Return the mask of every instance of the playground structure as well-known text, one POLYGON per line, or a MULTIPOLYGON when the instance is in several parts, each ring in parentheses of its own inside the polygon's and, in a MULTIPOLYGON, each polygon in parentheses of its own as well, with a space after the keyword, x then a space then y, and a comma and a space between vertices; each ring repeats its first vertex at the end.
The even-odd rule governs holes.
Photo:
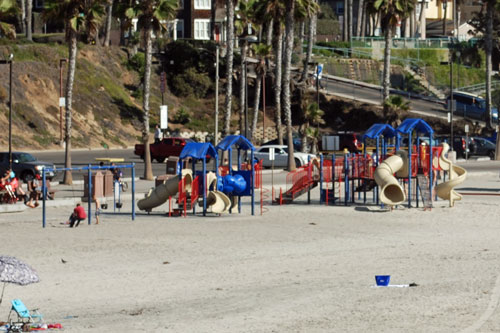
POLYGON ((202 207, 204 217, 208 211, 216 214, 231 213, 234 208, 238 207, 238 212, 241 212, 241 198, 245 196, 251 196, 251 212, 254 216, 255 194, 254 190, 256 183, 261 183, 261 168, 259 163, 242 163, 241 159, 242 151, 250 152, 250 161, 254 161, 253 154, 255 148, 245 137, 237 135, 226 136, 215 148, 209 143, 197 143, 193 142, 186 144, 179 157, 177 168, 177 175, 167 179, 163 183, 149 191, 143 199, 139 200, 137 204, 139 209, 149 212, 154 208, 159 206, 169 200, 169 216, 172 216, 172 198, 177 195, 176 202, 179 206, 173 213, 181 213, 186 216, 188 210, 193 210, 193 214, 196 214, 196 202, 202 207), (231 161, 232 152, 237 149, 237 165, 235 169, 229 162, 219 167, 219 152, 226 153, 231 161), (212 159, 214 164, 214 171, 207 171, 207 158, 212 159), (191 169, 182 168, 189 158, 191 162, 191 169), (202 164, 202 170, 196 170, 196 165, 200 160, 202 164))
POLYGON ((432 147, 434 130, 422 119, 408 118, 396 129, 387 124, 375 124, 363 135, 364 153, 356 154, 347 153, 340 157, 332 156, 328 158, 320 156, 317 173, 313 161, 288 174, 286 191, 280 194, 275 203, 288 204, 302 194, 308 192, 308 203, 310 203, 310 189, 320 184, 320 203, 328 205, 337 204, 353 204, 360 203, 367 204, 367 194, 371 192, 373 203, 392 207, 406 203, 411 208, 414 200, 419 208, 421 200, 425 208, 432 208, 433 196, 437 195, 441 199, 450 200, 450 206, 462 197, 452 189, 466 179, 466 173, 464 169, 451 163, 445 156, 448 150, 447 145, 432 147), (436 174, 445 172, 449 173, 449 180, 437 185, 436 174), (369 154, 366 149, 368 139, 375 141, 375 150, 369 154), (406 136, 407 147, 401 147, 401 143, 406 136))

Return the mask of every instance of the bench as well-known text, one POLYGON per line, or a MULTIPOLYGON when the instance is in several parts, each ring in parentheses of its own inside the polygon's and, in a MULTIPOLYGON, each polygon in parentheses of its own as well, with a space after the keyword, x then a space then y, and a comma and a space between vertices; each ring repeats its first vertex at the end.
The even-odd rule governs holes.
POLYGON ((94 159, 98 162, 105 162, 112 163, 112 162, 116 163, 120 163, 124 162, 124 158, 105 158, 99 157, 101 158, 96 158, 94 159))

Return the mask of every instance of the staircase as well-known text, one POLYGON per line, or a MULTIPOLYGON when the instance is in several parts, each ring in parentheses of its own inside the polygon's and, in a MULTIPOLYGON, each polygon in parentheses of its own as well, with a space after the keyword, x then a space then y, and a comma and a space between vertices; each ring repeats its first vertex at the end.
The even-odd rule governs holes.
POLYGON ((407 66, 404 66, 404 71, 411 75, 412 77, 418 81, 420 85, 429 91, 437 97, 441 99, 445 99, 446 97, 443 92, 438 89, 429 83, 429 82, 425 76, 425 72, 418 67, 411 68, 408 64, 407 66))

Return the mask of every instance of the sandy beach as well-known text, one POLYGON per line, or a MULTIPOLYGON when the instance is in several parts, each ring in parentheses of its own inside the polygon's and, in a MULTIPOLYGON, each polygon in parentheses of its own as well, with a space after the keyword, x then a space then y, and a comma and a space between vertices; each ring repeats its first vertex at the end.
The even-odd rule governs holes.
MULTIPOLYGON (((6 320, 10 309, 10 300, 20 297, 29 308, 39 308, 47 323, 62 323, 65 332, 336 332, 500 332, 500 247, 499 196, 466 196, 449 209, 447 201, 439 200, 431 211, 402 208, 389 212, 363 206, 319 206, 318 195, 313 195, 313 204, 308 206, 303 200, 288 206, 267 206, 263 215, 251 216, 247 205, 241 214, 201 217, 169 218, 159 212, 149 215, 139 214, 134 222, 128 215, 101 215, 101 224, 70 229, 61 224, 72 210, 72 206, 48 208, 47 228, 41 228, 41 209, 0 215, 1 253, 22 259, 38 271, 41 282, 26 286, 7 285, 0 309, 0 320, 6 320), (373 288, 377 274, 391 274, 391 284, 418 284, 410 288, 373 288)), ((487 193, 500 193, 500 182, 497 174, 469 175, 461 189, 480 189, 487 193)))

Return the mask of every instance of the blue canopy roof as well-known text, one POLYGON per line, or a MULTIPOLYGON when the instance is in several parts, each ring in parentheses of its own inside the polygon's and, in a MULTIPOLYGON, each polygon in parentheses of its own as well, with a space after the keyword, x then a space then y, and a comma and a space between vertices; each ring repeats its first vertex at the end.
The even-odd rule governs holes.
POLYGON ((364 133, 363 138, 363 139, 367 138, 374 139, 382 135, 387 138, 392 137, 399 136, 399 134, 391 125, 387 124, 374 124, 364 133))
POLYGON ((408 134, 414 131, 415 130, 420 133, 423 133, 432 135, 434 132, 430 125, 425 122, 424 120, 416 118, 409 118, 404 120, 401 124, 396 130, 401 133, 404 134, 408 134))
POLYGON ((241 135, 229 135, 224 138, 216 147, 216 149, 221 149, 219 150, 225 151, 231 148, 233 145, 240 149, 249 150, 255 150, 254 146, 252 144, 248 139, 241 135))
POLYGON ((218 155, 216 150, 211 143, 206 143, 188 142, 185 146, 181 152, 179 158, 184 159, 188 157, 195 159, 204 159, 207 155, 217 159, 218 155))

